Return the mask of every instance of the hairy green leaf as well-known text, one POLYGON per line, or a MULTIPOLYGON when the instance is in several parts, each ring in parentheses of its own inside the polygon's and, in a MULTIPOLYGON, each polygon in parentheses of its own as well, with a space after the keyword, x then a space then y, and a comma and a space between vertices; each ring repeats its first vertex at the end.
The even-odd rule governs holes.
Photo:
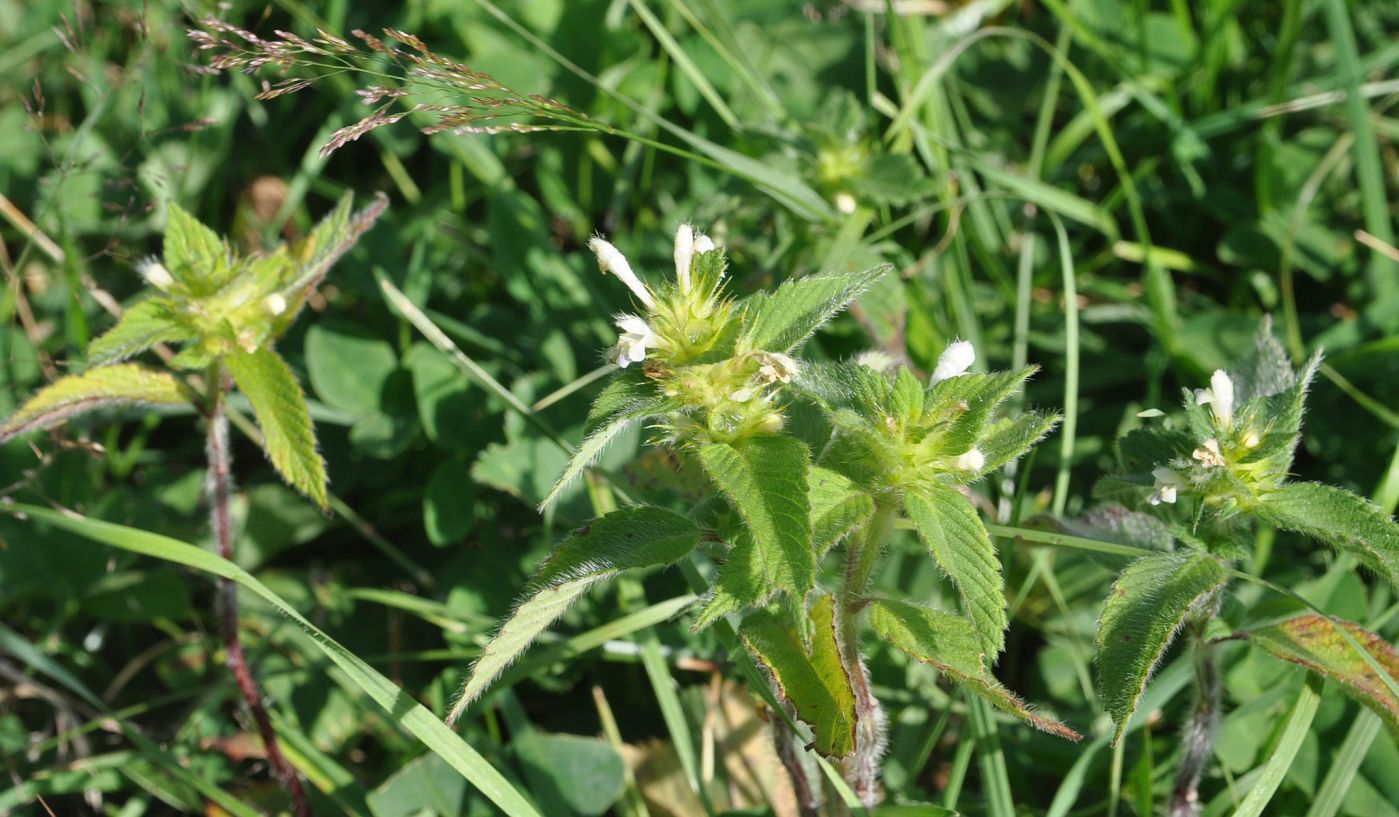
POLYGON ((905 495, 904 506, 909 519, 940 568, 953 582, 976 629, 986 664, 992 665, 1004 646, 1004 632, 1008 625, 1003 579, 996 549, 978 514, 967 498, 954 489, 940 486, 928 486, 905 495))
POLYGON ((603 422, 591 428, 588 435, 574 452, 563 472, 539 505, 541 512, 553 505, 587 468, 591 467, 602 455, 607 447, 618 436, 632 426, 650 417, 661 415, 679 409, 682 405, 676 400, 659 396, 653 392, 609 413, 603 422))
POLYGON ((891 391, 891 399, 888 408, 893 417, 905 426, 915 423, 922 417, 924 398, 924 387, 907 367, 901 367, 897 372, 891 391))
POLYGON ((1259 517, 1281 529, 1290 530, 1316 538, 1339 550, 1353 554, 1362 563, 1394 585, 1399 588, 1399 526, 1377 506, 1365 499, 1338 487, 1318 483, 1302 482, 1287 484, 1266 495, 1255 508, 1259 517))
POLYGON ((791 351, 811 336, 819 327, 846 307, 876 279, 887 271, 888 267, 877 267, 863 272, 820 274, 786 282, 773 292, 756 294, 744 303, 742 319, 744 326, 739 347, 744 350, 760 350, 785 353, 791 351))
POLYGON ((965 408, 953 411, 950 427, 940 435, 940 451, 946 455, 959 455, 974 446, 983 434, 994 410, 1023 384, 1038 368, 1030 365, 1020 370, 957 376, 936 383, 929 390, 928 398, 925 402, 930 412, 940 413, 957 404, 965 404, 965 408))
POLYGON ((705 444, 699 448, 698 455, 707 472, 748 526, 766 583, 774 589, 786 592, 800 604, 815 583, 815 553, 812 542, 812 527, 808 483, 809 454, 803 444, 791 438, 775 436, 759 436, 746 441, 739 447, 718 443, 705 444))
POLYGON ((987 700, 998 708, 1039 729, 1072 740, 1079 740, 1081 735, 1054 719, 1037 715, 1016 695, 1003 687, 987 669, 976 627, 970 620, 953 614, 906 602, 876 599, 871 601, 868 608, 871 625, 880 638, 917 660, 932 666, 987 700))
POLYGON ((777 589, 769 579, 751 534, 740 530, 734 537, 727 556, 721 565, 692 627, 692 631, 698 632, 707 628, 724 615, 751 607, 759 606, 772 596, 777 589))
POLYGON ((698 542, 700 530, 694 523, 680 515, 655 507, 636 507, 615 511, 592 521, 571 534, 543 564, 534 581, 534 589, 525 596, 483 650, 447 720, 454 721, 529 645, 590 587, 627 569, 668 565, 686 556, 698 542))
POLYGON ((291 307, 283 314, 281 324, 290 325, 307 294, 316 287, 336 262, 353 247, 362 235, 371 228, 387 207, 388 198, 380 191, 369 205, 351 216, 353 193, 346 193, 331 213, 324 218, 310 234, 290 248, 291 255, 297 262, 295 274, 283 284, 282 291, 291 307))
POLYGON ((318 452, 313 424, 305 397, 291 370, 278 354, 269 348, 250 353, 240 351, 226 356, 224 360, 238 387, 250 402, 264 437, 268 455, 274 466, 284 479, 323 509, 328 508, 327 479, 324 461, 318 452))
POLYGON ((744 645, 771 674, 781 696, 793 705, 801 719, 812 727, 817 751, 828 757, 844 757, 854 750, 856 719, 854 697, 849 676, 840 658, 835 629, 833 597, 826 595, 816 600, 811 611, 813 635, 809 652, 803 645, 801 636, 777 616, 767 611, 751 614, 743 623, 740 633, 744 645))
POLYGON ((22 434, 51 427, 81 414, 106 408, 134 405, 188 405, 195 398, 185 385, 172 375, 134 364, 123 363, 91 369, 81 374, 66 376, 44 387, 0 425, 0 444, 22 434))
POLYGON ((194 216, 172 201, 168 205, 163 248, 163 263, 173 278, 193 294, 206 295, 214 292, 228 282, 234 271, 230 249, 218 234, 198 221, 194 216))
POLYGON ((1023 455, 1056 427, 1060 420, 1059 414, 1050 412, 1030 411, 1015 418, 1007 418, 993 424, 985 431, 977 445, 986 460, 978 474, 990 473, 1023 455))
POLYGON ((1131 563, 1116 580, 1101 615, 1096 639, 1100 687, 1106 708, 1117 724, 1114 742, 1120 739, 1156 667, 1187 617, 1209 602, 1228 580, 1223 565, 1217 558, 1205 552, 1192 550, 1145 556, 1131 563))
POLYGON ((811 508, 813 549, 819 558, 873 513, 874 505, 872 498, 847 478, 833 471, 813 466, 808 475, 811 508))
POLYGON ((792 384, 795 390, 814 400, 828 410, 852 409, 868 415, 874 413, 886 406, 891 397, 892 387, 887 377, 871 367, 856 363, 804 362, 792 384))
POLYGON ((169 304, 163 297, 144 300, 126 310, 114 327, 91 342, 87 351, 88 367, 107 365, 125 360, 149 349, 159 343, 193 339, 193 335, 175 320, 169 304))
POLYGON ((1395 690, 1399 682, 1399 655, 1393 645, 1380 636, 1352 622, 1308 613, 1248 633, 1250 640, 1274 656, 1317 672, 1339 683, 1349 695, 1378 714, 1394 734, 1399 735, 1399 696, 1395 690), (1353 644, 1336 629, 1342 628, 1363 647, 1375 664, 1389 674, 1389 679, 1383 678, 1365 657, 1357 653, 1353 644))

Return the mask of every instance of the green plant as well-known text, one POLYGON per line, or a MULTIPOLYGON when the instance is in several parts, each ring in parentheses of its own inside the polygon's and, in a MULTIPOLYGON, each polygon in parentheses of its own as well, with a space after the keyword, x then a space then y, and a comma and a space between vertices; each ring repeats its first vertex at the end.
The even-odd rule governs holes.
MULTIPOLYGON (((1186 390, 1182 422, 1163 421, 1128 433, 1117 442, 1119 472, 1098 482, 1099 498, 1142 502, 1150 515, 1116 505, 1097 512, 1143 544, 1163 551, 1133 560, 1118 576, 1101 615, 1097 638, 1099 677, 1104 703, 1117 725, 1114 741, 1121 739, 1151 677, 1178 632, 1186 633, 1194 656, 1196 703, 1183 732, 1181 758, 1167 811, 1171 817, 1191 817, 1199 813, 1198 783, 1211 757, 1221 712, 1220 680, 1214 652, 1220 640, 1245 639, 1273 655, 1334 679, 1352 696, 1375 711, 1399 735, 1399 654, 1382 638, 1353 623, 1312 613, 1232 630, 1223 624, 1221 605, 1231 578, 1254 578, 1233 568, 1245 556, 1259 524, 1297 532, 1328 544, 1394 585, 1399 585, 1399 526, 1376 506, 1347 491, 1320 483, 1291 481, 1288 476, 1300 435, 1307 393, 1321 359, 1319 352, 1295 372, 1266 319, 1258 331, 1252 351, 1227 371, 1215 370, 1208 389, 1186 390)), ((1160 411, 1146 411, 1143 416, 1158 418, 1160 411)))
MULTIPOLYGON (((273 348, 338 259, 371 227, 388 202, 382 195, 363 211, 353 215, 349 195, 301 241, 249 256, 236 255, 225 240, 174 203, 169 204, 162 257, 143 260, 137 268, 153 291, 126 310, 115 326, 89 344, 85 371, 60 378, 39 391, 0 425, 0 441, 55 426, 83 414, 122 407, 192 406, 204 418, 211 527, 220 557, 233 559, 232 474, 227 395, 235 386, 250 403, 269 459, 285 480, 324 510, 328 503, 325 466, 319 454, 309 408, 292 371, 273 348), (162 353, 166 370, 124 361, 154 349, 162 353), (166 343, 179 343, 182 350, 171 355, 166 343)), ((218 612, 226 661, 261 736, 272 769, 290 795, 295 814, 305 817, 311 812, 299 775, 283 754, 240 640, 236 583, 226 576, 219 581, 218 612)))
MULTIPOLYGON (((1053 413, 1029 412, 997 420, 994 412, 1034 370, 969 374, 975 351, 963 340, 948 346, 926 385, 905 367, 891 375, 863 363, 814 363, 792 357, 815 330, 873 283, 884 270, 808 276, 734 303, 724 295, 724 250, 683 224, 675 234, 675 280, 654 287, 642 281, 619 250, 599 237, 590 243, 601 268, 628 285, 642 312, 617 316, 620 337, 610 356, 623 371, 594 400, 584 440, 542 506, 550 507, 597 458, 606 445, 629 427, 649 422, 655 444, 675 449, 700 466, 719 494, 682 515, 659 507, 629 506, 589 523, 566 539, 541 567, 531 590, 485 648, 449 717, 455 720, 521 652, 584 591, 624 570, 664 566, 686 558, 702 542, 721 565, 710 581, 693 627, 698 632, 732 615, 742 644, 766 672, 784 705, 810 730, 815 751, 838 762, 861 804, 880 802, 879 767, 885 744, 884 714, 870 687, 859 634, 865 617, 875 634, 1022 720, 1063 737, 1079 736, 1055 720, 1034 714, 990 675, 1008 623, 998 554, 976 510, 960 489, 1023 454, 1058 422, 1053 413), (964 615, 871 593, 871 577, 900 514, 908 519, 962 598, 964 615), (838 595, 820 589, 817 564, 840 546, 844 568, 838 595), (795 429, 788 415, 797 405, 811 409, 803 426, 795 429)), ((810 814, 819 806, 820 783, 807 778, 798 747, 808 741, 778 729, 779 751, 810 814)))

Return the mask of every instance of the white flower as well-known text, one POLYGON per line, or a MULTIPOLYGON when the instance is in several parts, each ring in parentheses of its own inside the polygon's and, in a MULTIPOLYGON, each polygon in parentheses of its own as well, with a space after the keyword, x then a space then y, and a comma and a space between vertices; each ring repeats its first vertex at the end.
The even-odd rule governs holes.
POLYGON ((1231 423, 1234 400, 1234 385, 1225 370, 1216 370, 1211 377, 1211 389, 1196 389, 1195 394, 1196 402, 1200 405, 1210 404, 1214 415, 1219 424, 1226 427, 1231 423))
POLYGON ((683 223, 677 230, 675 237, 674 257, 677 279, 682 293, 687 293, 690 288, 690 273, 695 245, 694 235, 691 226, 683 223))
POLYGON ((977 447, 973 447, 956 458, 955 465, 956 468, 963 471, 976 472, 981 471, 985 464, 985 458, 983 453, 977 447))
POLYGON ((952 343, 941 353, 936 367, 930 378, 930 385, 965 373, 975 361, 975 352, 971 342, 957 340, 952 343))
POLYGON ((617 248, 599 236, 595 236, 588 245, 597 257, 601 271, 614 274, 634 293, 639 300, 649 308, 655 308, 655 301, 650 291, 632 270, 627 260, 617 248))
POLYGON ((857 208, 857 202, 853 195, 843 191, 836 194, 834 201, 837 210, 843 214, 848 215, 854 213, 857 208))
POLYGON ((693 249, 696 254, 713 251, 715 248, 715 244, 711 238, 705 235, 699 235, 694 238, 694 245, 693 249))
POLYGON ((148 257, 138 262, 137 269, 147 282, 158 289, 164 291, 174 284, 174 278, 159 260, 153 257, 148 257))
POLYGON ((635 315, 621 314, 616 317, 615 324, 622 331, 615 352, 617 365, 624 368, 633 363, 639 362, 645 359, 647 348, 657 346, 659 339, 645 320, 635 315))
POLYGON ((798 364, 793 358, 781 353, 766 353, 764 361, 759 370, 758 374, 765 382, 770 383, 774 382, 789 383, 798 371, 798 364))
POLYGON ((274 316, 278 316, 284 313, 288 306, 287 302, 284 296, 279 293, 271 293, 263 300, 263 306, 268 313, 274 316))
POLYGON ((855 357, 855 363, 882 372, 892 371, 897 364, 897 360, 892 355, 885 351, 876 349, 862 352, 855 357))
POLYGON ((1206 439, 1203 444, 1192 452, 1192 457, 1206 467, 1217 467, 1225 464, 1216 438, 1206 439))
POLYGON ((1148 500, 1151 505, 1158 505, 1164 503, 1172 504, 1176 503, 1178 489, 1186 484, 1179 474, 1168 468, 1157 468, 1152 471, 1155 481, 1155 490, 1148 500))

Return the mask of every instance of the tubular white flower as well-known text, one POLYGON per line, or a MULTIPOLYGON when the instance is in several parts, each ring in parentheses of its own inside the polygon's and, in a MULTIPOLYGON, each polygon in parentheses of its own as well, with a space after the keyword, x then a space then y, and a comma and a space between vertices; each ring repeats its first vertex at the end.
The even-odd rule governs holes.
POLYGON ((601 271, 615 275, 649 308, 655 308, 655 301, 650 291, 632 270, 628 261, 617 248, 599 236, 595 236, 589 243, 589 247, 596 255, 601 271))
POLYGON ((659 338, 645 321, 637 315, 621 314, 616 317, 615 324, 622 331, 615 352, 616 364, 623 368, 646 359, 647 347, 654 347, 658 344, 659 338))
POLYGON ((694 241, 693 250, 695 254, 713 251, 716 246, 712 239, 706 235, 702 234, 694 237, 694 241))
POLYGON ((1206 439, 1203 444, 1192 452, 1192 457, 1206 467, 1219 467, 1225 464, 1216 438, 1206 439))
POLYGON ((682 293, 688 293, 691 283, 690 274, 695 245, 693 229, 687 224, 681 224, 677 230, 675 237, 674 258, 677 279, 682 293))
POLYGON ((955 466, 960 470, 972 472, 979 472, 985 466, 985 457, 978 447, 974 447, 958 456, 955 462, 955 466))
POLYGON ((774 382, 789 383, 798 371, 798 363, 787 354, 775 353, 766 353, 758 373, 765 382, 770 383, 774 382))
POLYGON ((1197 404, 1202 405, 1209 404, 1216 419, 1220 424, 1227 427, 1231 422, 1234 403, 1234 384, 1225 370, 1216 370, 1211 377, 1211 389, 1197 389, 1195 395, 1197 404))
POLYGON ((967 341, 957 340, 952 343, 941 353, 936 367, 930 378, 930 385, 965 373, 975 361, 976 356, 972 344, 967 341))
POLYGON ((1172 504, 1176 502, 1178 489, 1185 486, 1185 481, 1174 471, 1168 468, 1156 468, 1151 472, 1156 481, 1155 490, 1148 500, 1151 505, 1158 505, 1162 503, 1172 504))
POLYGON ((277 317, 286 311, 288 305, 285 297, 279 293, 272 293, 267 296, 263 302, 264 309, 270 314, 277 317))
POLYGON ((174 278, 158 259, 149 257, 137 262, 137 270, 148 283, 160 290, 164 291, 174 284, 174 278))

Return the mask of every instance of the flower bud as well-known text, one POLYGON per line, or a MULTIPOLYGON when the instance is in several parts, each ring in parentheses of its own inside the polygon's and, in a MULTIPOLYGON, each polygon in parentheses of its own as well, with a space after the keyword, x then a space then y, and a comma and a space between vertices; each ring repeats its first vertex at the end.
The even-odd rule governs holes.
POLYGON ((589 247, 596 255, 601 271, 615 275, 634 293, 639 300, 649 308, 654 308, 655 301, 649 290, 633 271, 628 261, 617 248, 599 236, 590 240, 589 247))
POLYGON ((965 373, 975 361, 976 355, 972 345, 969 341, 956 340, 945 349, 940 356, 936 367, 930 378, 930 385, 965 373))
POLYGON ((144 259, 138 263, 137 270, 149 284, 163 291, 168 290, 174 283, 173 277, 158 259, 152 257, 144 259))

